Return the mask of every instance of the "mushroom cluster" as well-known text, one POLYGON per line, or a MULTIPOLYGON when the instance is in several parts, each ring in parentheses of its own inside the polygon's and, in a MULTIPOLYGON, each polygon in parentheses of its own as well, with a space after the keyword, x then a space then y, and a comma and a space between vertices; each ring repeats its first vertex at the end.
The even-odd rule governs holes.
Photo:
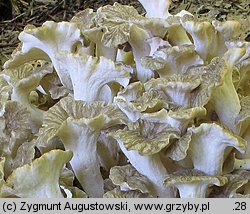
POLYGON ((120 197, 173 197, 189 198, 208 197, 250 197, 250 43, 240 38, 240 22, 231 20, 225 22, 200 20, 185 10, 173 15, 169 13, 170 0, 139 0, 146 11, 145 16, 138 13, 133 7, 117 3, 101 7, 95 11, 88 9, 78 13, 68 22, 58 22, 48 21, 39 27, 27 25, 19 36, 20 44, 3 67, 0 78, 0 197, 120 197))

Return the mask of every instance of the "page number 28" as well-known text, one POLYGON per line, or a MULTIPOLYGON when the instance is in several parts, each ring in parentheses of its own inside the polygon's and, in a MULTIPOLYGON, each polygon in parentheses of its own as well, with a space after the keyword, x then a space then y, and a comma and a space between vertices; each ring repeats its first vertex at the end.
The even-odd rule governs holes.
POLYGON ((246 202, 235 202, 235 208, 232 210, 246 210, 246 202))

